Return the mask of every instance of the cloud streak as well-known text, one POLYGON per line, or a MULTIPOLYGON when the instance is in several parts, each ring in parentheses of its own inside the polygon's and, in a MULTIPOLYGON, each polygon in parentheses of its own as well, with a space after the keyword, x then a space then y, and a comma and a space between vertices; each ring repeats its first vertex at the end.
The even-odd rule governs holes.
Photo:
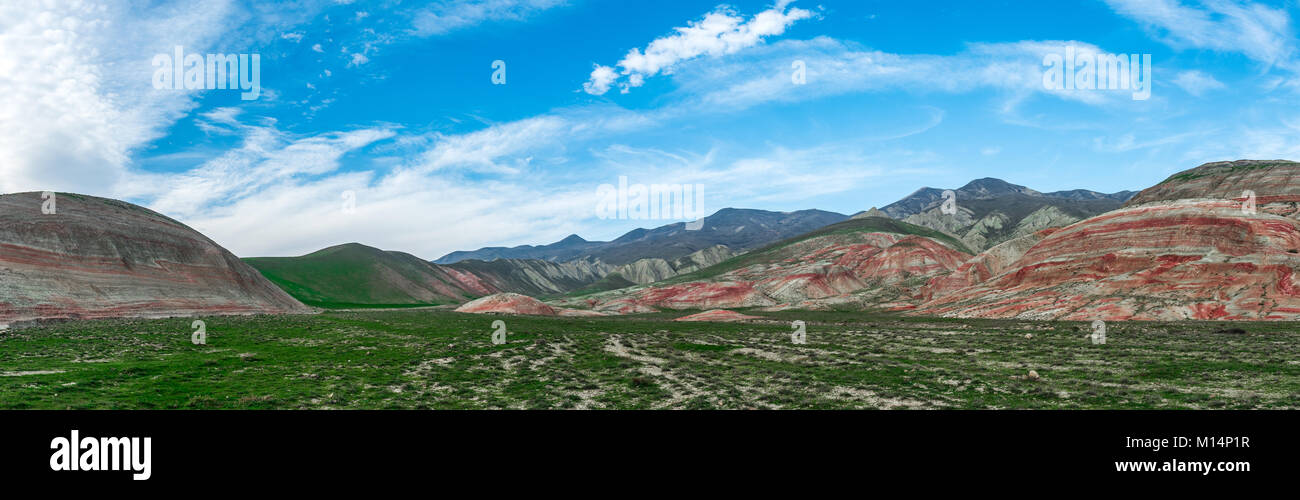
POLYGON ((564 5, 564 0, 453 0, 440 3, 418 12, 414 17, 412 22, 416 36, 427 36, 444 35, 454 31, 471 27, 487 22, 516 21, 522 20, 549 9, 564 5))
POLYGON ((1205 49, 1228 53, 1239 53, 1267 66, 1281 66, 1292 71, 1297 69, 1294 57, 1296 53, 1295 38, 1289 14, 1282 8, 1275 9, 1262 4, 1229 0, 1206 0, 1193 4, 1185 4, 1177 0, 1105 0, 1117 13, 1140 23, 1171 47, 1205 49))

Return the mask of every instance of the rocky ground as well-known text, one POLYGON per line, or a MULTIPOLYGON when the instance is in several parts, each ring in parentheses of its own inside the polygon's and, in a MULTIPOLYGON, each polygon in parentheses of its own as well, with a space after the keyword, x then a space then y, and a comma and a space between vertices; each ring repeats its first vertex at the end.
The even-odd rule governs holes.
POLYGON ((0 332, 0 408, 885 408, 896 409, 965 408, 1300 408, 1300 331, 1293 322, 1115 322, 1107 325, 1107 344, 1092 344, 1087 323, 913 318, 857 312, 743 311, 762 319, 739 323, 675 322, 670 320, 696 311, 595 318, 484 316, 433 310, 404 310, 245 317, 206 317, 207 344, 191 344, 191 319, 78 321, 0 332), (805 321, 807 344, 792 344, 792 321, 805 321), (507 324, 506 344, 492 344, 493 320, 507 324))

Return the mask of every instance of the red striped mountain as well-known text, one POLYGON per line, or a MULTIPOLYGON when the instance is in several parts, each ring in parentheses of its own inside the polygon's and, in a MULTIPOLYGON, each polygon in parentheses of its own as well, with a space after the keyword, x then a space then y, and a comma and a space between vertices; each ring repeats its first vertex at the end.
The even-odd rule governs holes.
POLYGON ((1128 205, 1136 205, 1155 201, 1200 198, 1227 199, 1241 199, 1244 191, 1255 191, 1257 205, 1300 202, 1300 164, 1284 160, 1239 160, 1209 163, 1173 175, 1159 184, 1143 191, 1129 200, 1128 205))
POLYGON ((917 314, 969 317, 1090 320, 1251 319, 1300 319, 1300 285, 1294 276, 1300 267, 1300 222, 1295 219, 1300 190, 1292 180, 1300 176, 1300 164, 1281 161, 1215 162, 1182 172, 1136 195, 1124 208, 1085 220, 1046 235, 1023 252, 1018 260, 994 275, 967 272, 934 281, 933 299, 916 310, 917 314), (1252 214, 1239 197, 1245 188, 1255 192, 1258 206, 1252 214), (965 278, 971 286, 953 287, 965 278))
POLYGON ((124 202, 75 194, 57 193, 52 214, 43 214, 41 193, 19 193, 0 196, 0 324, 36 319, 135 316, 147 317, 263 313, 305 313, 311 310, 263 278, 260 274, 208 238, 181 223, 147 209, 124 202))
POLYGON ((762 306, 772 308, 825 308, 835 304, 849 304, 859 307, 909 308, 922 298, 922 289, 930 277, 949 273, 971 255, 958 240, 936 231, 883 217, 870 217, 845 221, 741 255, 705 269, 650 285, 566 298, 556 302, 562 305, 619 313, 644 312, 659 308, 676 309, 706 309, 762 306))

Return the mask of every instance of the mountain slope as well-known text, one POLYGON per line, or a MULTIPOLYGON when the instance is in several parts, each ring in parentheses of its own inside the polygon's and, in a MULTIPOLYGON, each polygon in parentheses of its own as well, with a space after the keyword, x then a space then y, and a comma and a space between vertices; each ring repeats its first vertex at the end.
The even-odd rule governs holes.
POLYGON ((760 210, 726 208, 704 218, 702 228, 694 231, 685 230, 685 223, 674 223, 651 229, 636 229, 608 242, 588 242, 574 235, 551 245, 506 248, 493 247, 467 252, 453 252, 433 262, 440 264, 448 264, 471 259, 489 261, 497 259, 539 259, 561 262, 580 259, 598 260, 607 264, 618 266, 649 258, 657 258, 670 261, 722 244, 737 253, 804 233, 849 218, 842 214, 817 210, 804 210, 792 212, 776 212, 760 210))
POLYGON ((1300 319, 1300 284, 1295 275, 1300 266, 1300 221, 1296 220, 1300 191, 1290 179, 1300 179, 1300 163, 1245 161, 1211 163, 1175 175, 1133 197, 1124 208, 1084 220, 1044 236, 1011 265, 998 264, 1002 272, 990 277, 960 270, 947 280, 936 280, 934 299, 918 307, 917 314, 969 317, 1082 320, 1300 319), (1241 189, 1253 189, 1257 198, 1256 211, 1247 210, 1240 197, 1241 189), (962 288, 961 278, 972 284, 962 288))
POLYGON ((470 274, 452 272, 405 253, 385 251, 354 243, 331 247, 299 257, 270 257, 246 258, 246 262, 296 298, 307 304, 323 307, 350 307, 412 305, 432 305, 458 303, 497 291, 470 274))
POLYGON ((590 250, 602 246, 605 242, 588 242, 575 234, 555 243, 537 246, 527 245, 512 247, 486 247, 472 251, 454 251, 432 262, 439 264, 450 264, 466 260, 474 260, 491 261, 499 259, 535 259, 555 261, 566 261, 580 258, 590 250))
POLYGON ((719 246, 705 249, 670 262, 659 259, 644 259, 622 266, 613 266, 594 260, 583 259, 561 262, 530 259, 467 260, 448 265, 433 264, 406 253, 383 250, 351 242, 297 257, 268 257, 246 258, 246 262, 288 293, 307 304, 328 308, 353 307, 388 307, 457 304, 491 294, 512 293, 540 297, 558 295, 595 284, 610 274, 624 273, 644 282, 654 281, 707 266, 734 255, 728 248, 719 246))
POLYGON ((57 193, 54 214, 43 214, 40 192, 0 195, 0 324, 44 318, 90 318, 132 316, 142 317, 270 313, 305 313, 311 310, 292 298, 213 241, 181 223, 147 209, 121 201, 67 193, 57 193))
POLYGON ((535 297, 563 293, 586 286, 599 280, 612 271, 613 267, 602 263, 585 260, 575 260, 562 263, 535 259, 500 259, 495 261, 467 260, 444 266, 434 265, 434 267, 456 270, 474 276, 492 289, 497 291, 528 295, 535 297))
POLYGON ((558 302, 570 306, 589 307, 601 311, 625 313, 650 311, 658 308, 681 309, 700 309, 761 306, 774 308, 795 307, 818 308, 847 303, 860 307, 906 307, 920 296, 920 288, 930 277, 948 273, 971 255, 958 240, 933 230, 882 217, 848 220, 775 243, 704 269, 650 285, 567 298, 558 302))
POLYGON ((1257 204, 1300 201, 1300 170, 1295 162, 1283 160, 1239 160, 1208 163, 1173 175, 1156 185, 1143 191, 1129 200, 1128 205, 1135 205, 1156 201, 1198 198, 1241 199, 1244 191, 1255 191, 1257 204))

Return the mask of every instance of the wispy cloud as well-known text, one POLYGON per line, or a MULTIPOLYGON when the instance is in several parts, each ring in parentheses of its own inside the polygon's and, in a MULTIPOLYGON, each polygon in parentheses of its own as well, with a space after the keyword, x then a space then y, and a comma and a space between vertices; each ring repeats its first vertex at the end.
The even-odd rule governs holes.
POLYGON ((460 29, 472 27, 486 22, 517 21, 525 19, 538 13, 565 4, 565 0, 452 0, 438 3, 415 14, 412 22, 416 35, 421 36, 442 35, 460 29))
POLYGON ((1206 49, 1228 53, 1239 53, 1267 66, 1284 66, 1291 70, 1297 69, 1293 58, 1296 54, 1295 36, 1287 10, 1256 3, 1231 0, 1205 0, 1185 3, 1179 0, 1105 0, 1117 13, 1135 20, 1147 27, 1154 35, 1173 47, 1206 49))
POLYGON ((1200 71, 1194 70, 1179 73, 1172 82, 1188 93, 1198 97, 1202 96, 1210 91, 1223 89, 1227 86, 1212 76, 1200 71))
POLYGON ((784 40, 732 57, 714 61, 683 64, 674 75, 679 98, 692 101, 693 108, 724 109, 743 109, 770 102, 800 102, 853 93, 901 91, 919 93, 939 92, 959 94, 996 91, 1018 102, 1029 96, 1038 95, 1094 105, 1132 103, 1131 90, 1063 91, 1046 89, 1043 84, 1043 57, 1049 54, 1063 54, 1069 45, 1081 52, 1105 53, 1100 47, 1080 41, 1032 41, 969 44, 964 51, 951 55, 897 54, 864 48, 857 44, 826 37, 808 40, 784 40), (793 83, 791 76, 791 61, 804 61, 806 76, 804 85, 793 83))

